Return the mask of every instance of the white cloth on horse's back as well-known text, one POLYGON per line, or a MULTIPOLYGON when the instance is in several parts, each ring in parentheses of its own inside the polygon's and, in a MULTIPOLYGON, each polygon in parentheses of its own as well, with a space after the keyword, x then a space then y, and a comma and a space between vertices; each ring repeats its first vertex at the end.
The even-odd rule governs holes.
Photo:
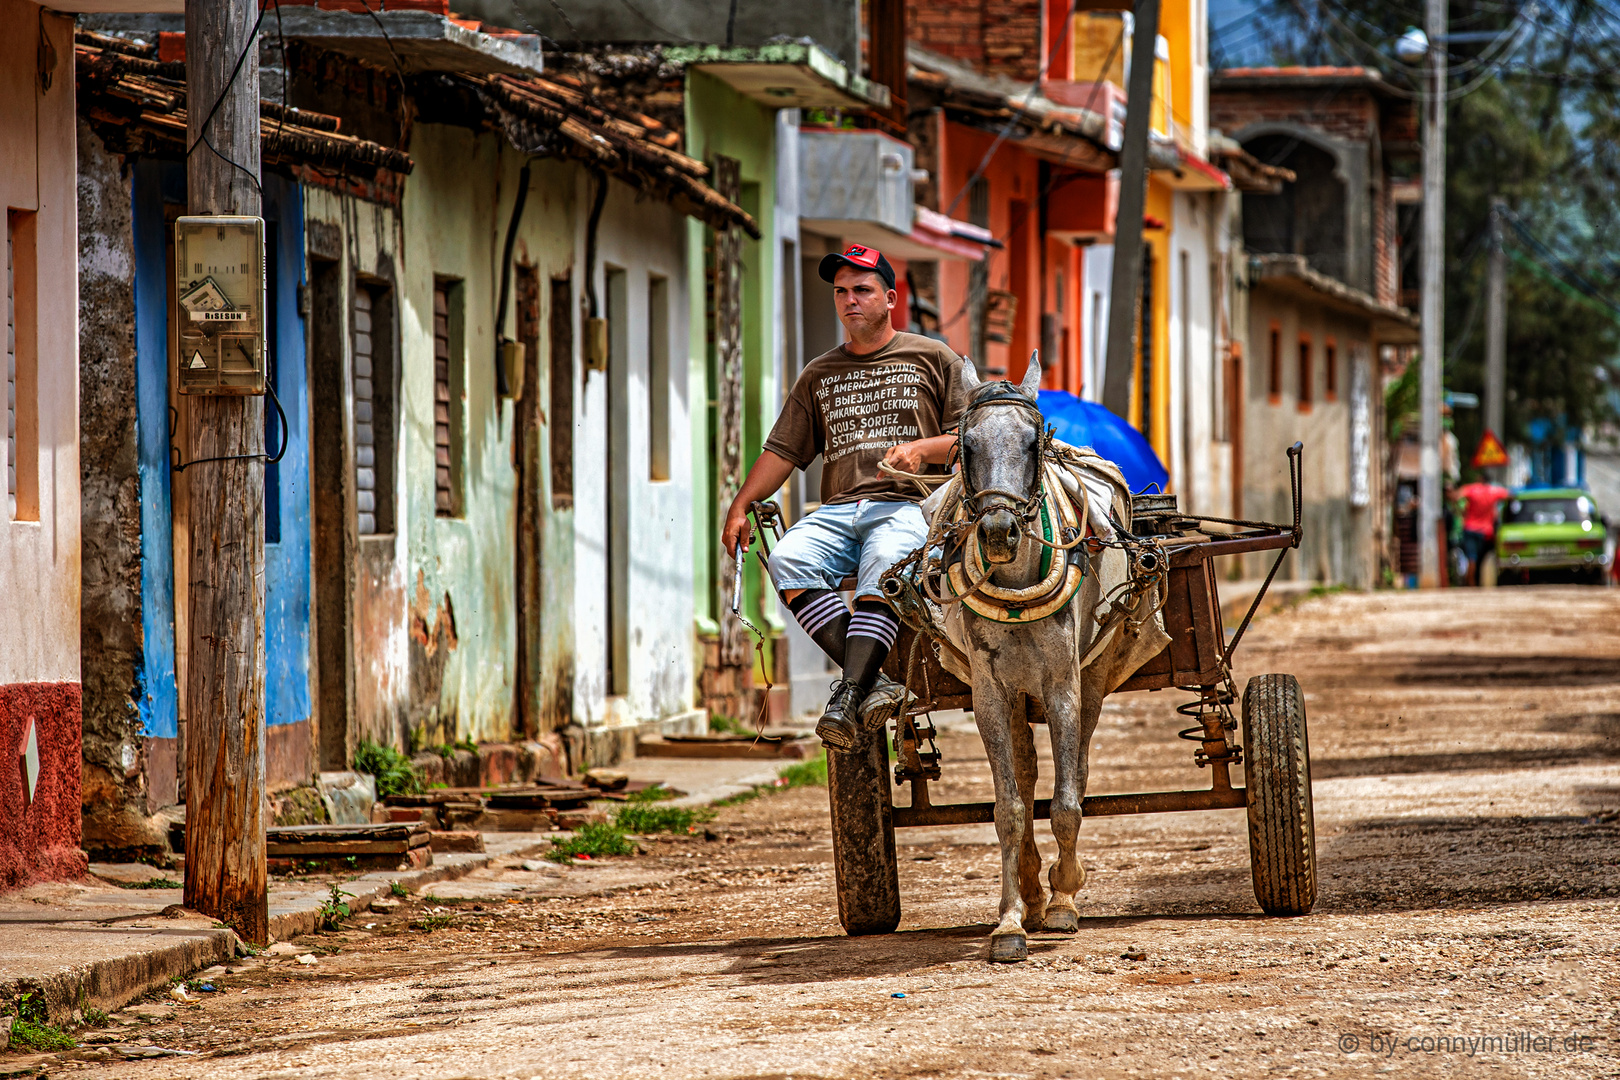
MULTIPOLYGON (((1121 648, 1096 647, 1096 620, 1107 613, 1103 600, 1129 579, 1129 558, 1123 549, 1110 546, 1091 560, 1089 575, 1071 604, 1084 618, 1083 631, 1077 638, 1076 679, 1090 666, 1101 665, 1102 693, 1111 692, 1170 644, 1161 613, 1157 610, 1121 648)), ((1120 467, 1089 448, 1077 448, 1053 439, 1052 447, 1066 495, 1090 524, 1092 533, 1106 541, 1115 541, 1117 534, 1109 514, 1124 524, 1131 520, 1130 492, 1120 467)), ((942 610, 930 602, 926 607, 952 644, 965 654, 969 648, 963 620, 970 614, 962 603, 947 604, 942 610)), ((942 487, 921 504, 931 522, 947 500, 953 500, 961 484, 957 481, 942 487)), ((960 680, 971 683, 971 673, 950 650, 939 649, 941 665, 960 680)), ((1143 593, 1131 615, 1132 620, 1148 609, 1159 607, 1159 588, 1143 593)), ((1118 620, 1106 632, 1114 639, 1120 635, 1118 620)))

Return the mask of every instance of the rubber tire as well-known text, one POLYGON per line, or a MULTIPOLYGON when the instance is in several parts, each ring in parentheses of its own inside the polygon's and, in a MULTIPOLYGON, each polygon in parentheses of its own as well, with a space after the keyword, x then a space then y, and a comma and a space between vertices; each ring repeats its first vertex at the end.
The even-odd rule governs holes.
POLYGON ((1248 822, 1253 886, 1256 899, 1266 914, 1292 916, 1308 914, 1317 896, 1317 866, 1307 727, 1303 695, 1296 677, 1284 674, 1267 674, 1250 678, 1243 697, 1244 774, 1248 797, 1248 822))
POLYGON ((1494 551, 1488 551, 1481 558, 1478 573, 1478 585, 1483 588, 1494 588, 1498 586, 1500 574, 1498 561, 1494 551))
POLYGON ((828 776, 832 842, 840 921, 849 936, 891 933, 897 928, 901 915, 897 867, 897 857, 885 737, 887 730, 864 735, 864 748, 852 753, 828 752, 828 776))

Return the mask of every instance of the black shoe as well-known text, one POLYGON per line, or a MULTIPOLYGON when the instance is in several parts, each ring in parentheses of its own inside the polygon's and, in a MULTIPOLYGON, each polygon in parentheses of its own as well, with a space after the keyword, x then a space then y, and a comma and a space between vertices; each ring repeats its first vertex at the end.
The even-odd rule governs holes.
POLYGON ((903 708, 908 708, 918 700, 904 685, 880 673, 873 688, 865 698, 859 710, 865 731, 877 731, 899 715, 903 708))
POLYGON ((852 680, 844 679, 832 684, 832 696, 816 729, 816 734, 829 749, 847 753, 857 749, 863 733, 860 710, 868 692, 852 680))

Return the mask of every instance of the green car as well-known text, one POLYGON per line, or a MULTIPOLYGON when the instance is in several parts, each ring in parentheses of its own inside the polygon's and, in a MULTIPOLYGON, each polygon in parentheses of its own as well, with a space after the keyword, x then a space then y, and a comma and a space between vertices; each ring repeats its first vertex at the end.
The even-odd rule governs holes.
POLYGON ((1608 584, 1614 551, 1608 537, 1607 519, 1599 513, 1589 493, 1577 488, 1539 488, 1519 490, 1500 505, 1493 565, 1482 566, 1482 582, 1494 570, 1498 583, 1528 583, 1532 574, 1581 580, 1597 584, 1608 584))

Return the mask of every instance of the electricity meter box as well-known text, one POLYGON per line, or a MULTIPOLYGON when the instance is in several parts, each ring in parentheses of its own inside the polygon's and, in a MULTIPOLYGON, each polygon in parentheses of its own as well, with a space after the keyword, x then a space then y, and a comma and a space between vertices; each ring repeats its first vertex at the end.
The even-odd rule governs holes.
POLYGON ((177 352, 175 360, 179 393, 191 395, 262 395, 265 391, 265 318, 266 296, 264 222, 260 217, 188 216, 175 220, 175 317, 177 352))

